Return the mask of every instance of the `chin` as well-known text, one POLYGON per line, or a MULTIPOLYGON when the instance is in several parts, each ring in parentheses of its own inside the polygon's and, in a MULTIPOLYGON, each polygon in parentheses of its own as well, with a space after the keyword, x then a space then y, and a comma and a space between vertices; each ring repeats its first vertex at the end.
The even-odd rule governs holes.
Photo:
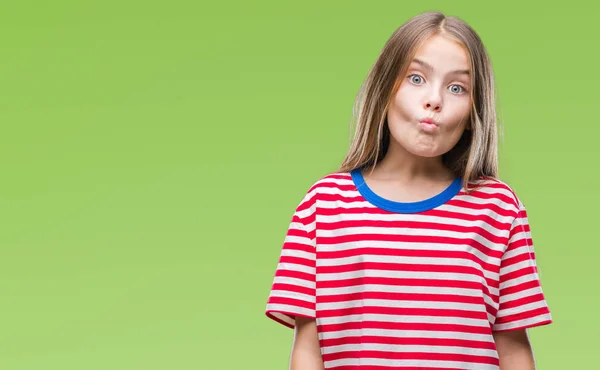
POLYGON ((423 151, 419 152, 415 152, 412 154, 426 158, 433 158, 438 157, 444 154, 445 153, 433 152, 426 151, 423 151))
POLYGON ((415 147, 411 147, 413 148, 406 148, 408 151, 414 155, 423 157, 430 158, 438 157, 446 153, 445 152, 445 151, 433 148, 415 147))

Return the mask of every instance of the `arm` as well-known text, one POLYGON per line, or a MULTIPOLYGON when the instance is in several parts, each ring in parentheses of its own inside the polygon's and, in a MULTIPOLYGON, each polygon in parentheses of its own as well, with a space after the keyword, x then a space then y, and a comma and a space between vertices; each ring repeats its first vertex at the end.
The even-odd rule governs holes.
POLYGON ((495 332, 493 334, 500 361, 500 370, 535 370, 535 365, 533 352, 525 329, 518 330, 495 332))
POLYGON ((317 332, 316 320, 298 316, 296 316, 296 324, 290 362, 290 370, 322 370, 324 369, 317 332))

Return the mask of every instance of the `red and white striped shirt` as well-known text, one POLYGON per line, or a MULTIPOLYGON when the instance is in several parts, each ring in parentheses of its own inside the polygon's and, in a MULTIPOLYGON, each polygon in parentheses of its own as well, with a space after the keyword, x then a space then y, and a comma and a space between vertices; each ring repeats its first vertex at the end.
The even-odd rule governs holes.
POLYGON ((497 179, 483 178, 473 183, 478 188, 467 195, 458 179, 443 192, 425 201, 410 203, 395 202, 382 198, 369 189, 358 169, 349 173, 332 173, 315 182, 298 206, 292 218, 282 249, 266 308, 267 316, 293 329, 297 315, 316 319, 319 340, 325 369, 458 369, 499 370, 499 362, 492 332, 521 329, 552 323, 552 318, 540 284, 526 211, 520 200, 507 184, 497 179))

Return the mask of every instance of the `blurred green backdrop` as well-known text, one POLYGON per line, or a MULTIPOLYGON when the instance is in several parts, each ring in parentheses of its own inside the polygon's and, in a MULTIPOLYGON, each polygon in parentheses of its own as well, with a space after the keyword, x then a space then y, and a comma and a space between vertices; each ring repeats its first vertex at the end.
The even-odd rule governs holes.
POLYGON ((494 3, 475 1, 437 1, 223 2, 113 0, 109 1, 3 2, 0 8, 0 284, 0 370, 91 370, 286 369, 293 332, 267 319, 263 312, 283 239, 295 206, 312 183, 338 166, 347 150, 351 109, 358 89, 389 35, 411 16, 430 9, 462 17, 478 31, 489 49, 495 69, 505 129, 501 153, 501 175, 518 193, 528 208, 543 286, 556 323, 530 332, 540 370, 593 368, 596 361, 598 289, 597 197, 599 148, 597 123, 599 60, 596 46, 598 3, 570 1, 560 3, 508 1, 494 3))

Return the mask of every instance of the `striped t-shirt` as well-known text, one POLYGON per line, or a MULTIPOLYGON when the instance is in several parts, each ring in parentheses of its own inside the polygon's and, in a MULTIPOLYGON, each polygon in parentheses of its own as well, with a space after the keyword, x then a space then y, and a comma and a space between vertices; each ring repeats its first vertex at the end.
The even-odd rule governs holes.
POLYGON ((520 200, 507 184, 498 179, 482 178, 472 183, 477 188, 467 195, 459 178, 438 195, 420 202, 400 203, 380 197, 369 188, 359 169, 348 173, 330 173, 314 183, 295 210, 283 244, 266 308, 266 316, 293 329, 297 315, 316 319, 320 347, 325 369, 414 369, 418 368, 499 370, 499 361, 492 332, 514 330, 549 324, 553 321, 540 284, 526 210, 520 200))

